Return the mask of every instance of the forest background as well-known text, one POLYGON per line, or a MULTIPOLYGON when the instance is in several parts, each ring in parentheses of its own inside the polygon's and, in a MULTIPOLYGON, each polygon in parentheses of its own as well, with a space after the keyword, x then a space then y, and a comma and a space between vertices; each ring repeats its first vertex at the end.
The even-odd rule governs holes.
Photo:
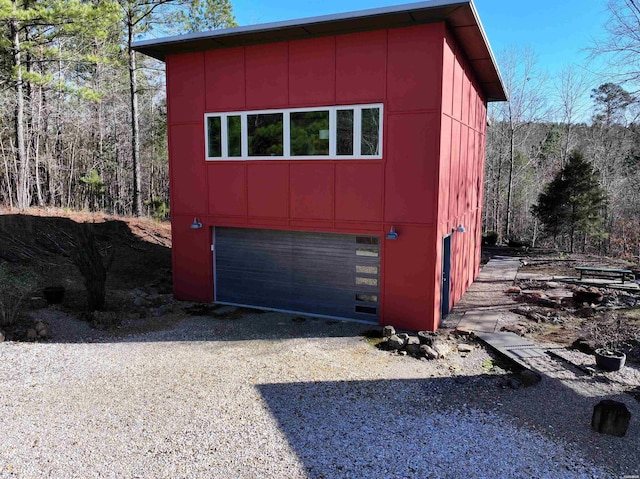
MULTIPOLYGON (((166 220, 170 210, 163 64, 133 52, 130 45, 136 39, 236 26, 232 5, 228 0, 0 0, 0 206, 21 209, 33 206, 99 210, 118 215, 146 215, 166 220)), ((484 232, 494 231, 499 241, 515 241, 617 256, 640 256, 640 33, 640 0, 613 0, 608 3, 609 18, 605 26, 608 36, 592 44, 591 55, 607 59, 608 71, 596 85, 578 64, 550 78, 538 64, 535 48, 513 48, 496 54, 510 101, 489 105, 483 224, 484 232), (591 181, 601 186, 606 200, 597 204, 597 220, 584 227, 551 230, 542 217, 532 213, 549 184, 561 173, 575 150, 592 169, 591 181), (584 103, 585 92, 590 93, 590 102, 584 103)))

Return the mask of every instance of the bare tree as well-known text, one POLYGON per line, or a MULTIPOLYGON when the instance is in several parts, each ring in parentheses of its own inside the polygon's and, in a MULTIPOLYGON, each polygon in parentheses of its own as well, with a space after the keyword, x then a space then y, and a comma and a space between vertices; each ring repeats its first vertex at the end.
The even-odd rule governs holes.
POLYGON ((609 14, 609 19, 604 26, 609 34, 605 39, 595 42, 592 52, 596 55, 604 55, 608 60, 611 67, 609 72, 617 83, 633 83, 638 84, 640 80, 640 0, 609 0, 607 7, 609 14))

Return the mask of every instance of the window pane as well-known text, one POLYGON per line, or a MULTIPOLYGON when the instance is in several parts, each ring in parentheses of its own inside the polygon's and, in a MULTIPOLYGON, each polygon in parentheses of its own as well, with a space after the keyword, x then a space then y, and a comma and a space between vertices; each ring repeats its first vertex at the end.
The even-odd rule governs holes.
POLYGON ((380 140, 379 142, 380 108, 364 108, 362 111, 362 122, 361 151, 362 155, 380 155, 379 146, 380 140))
POLYGON ((208 117, 207 120, 208 144, 208 148, 207 157, 222 157, 221 140, 221 117, 208 117))
POLYGON ((238 114, 233 116, 227 116, 227 137, 228 157, 241 157, 241 118, 238 114))
POLYGON ((247 115, 248 139, 248 152, 249 156, 283 156, 283 113, 274 113, 272 114, 253 114, 247 115))
POLYGON ((336 151, 337 155, 353 155, 353 144, 354 126, 353 122, 354 114, 354 110, 337 110, 337 147, 336 151))
POLYGON ((290 140, 291 156, 298 156, 329 155, 329 111, 309 111, 307 112, 291 112, 290 117, 290 140))

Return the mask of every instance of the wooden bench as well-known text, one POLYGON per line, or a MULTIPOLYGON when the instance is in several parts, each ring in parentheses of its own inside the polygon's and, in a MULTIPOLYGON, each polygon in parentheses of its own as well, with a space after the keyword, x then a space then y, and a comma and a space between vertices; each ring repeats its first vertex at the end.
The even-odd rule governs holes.
POLYGON ((607 268, 589 267, 585 267, 579 266, 575 268, 580 274, 580 280, 582 280, 583 276, 588 276, 611 279, 620 279, 623 284, 627 278, 631 280, 635 279, 635 275, 631 270, 607 268))

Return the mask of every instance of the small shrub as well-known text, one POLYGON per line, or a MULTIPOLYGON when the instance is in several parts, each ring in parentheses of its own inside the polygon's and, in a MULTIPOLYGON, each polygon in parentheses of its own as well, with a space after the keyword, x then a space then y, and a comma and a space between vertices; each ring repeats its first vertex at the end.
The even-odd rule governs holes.
POLYGON ((10 271, 6 263, 0 263, 0 326, 9 326, 15 324, 20 314, 23 303, 35 286, 35 281, 33 276, 28 272, 21 270, 10 271))
POLYGON ((482 244, 486 246, 494 246, 497 244, 498 238, 498 233, 495 231, 488 231, 482 234, 482 244))

